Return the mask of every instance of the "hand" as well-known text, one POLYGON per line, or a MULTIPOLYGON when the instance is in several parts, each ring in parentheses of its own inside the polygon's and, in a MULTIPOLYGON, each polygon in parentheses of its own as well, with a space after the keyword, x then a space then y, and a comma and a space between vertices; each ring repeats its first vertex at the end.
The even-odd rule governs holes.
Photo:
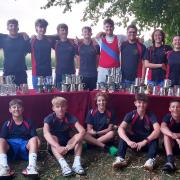
POLYGON ((38 36, 35 35, 31 35, 31 39, 34 39, 38 36))
POLYGON ((74 42, 76 45, 80 45, 78 44, 82 41, 76 36, 75 40, 74 38, 74 42))
POLYGON ((70 144, 68 144, 66 145, 67 151, 69 151, 73 149, 74 149, 74 148, 76 144, 74 143, 70 144))
POLYGON ((178 144, 180 150, 180 139, 176 139, 177 144, 178 144))
POLYGON ((99 32, 96 36, 97 39, 102 38, 105 36, 105 32, 99 32))
POLYGON ((65 147, 59 146, 57 149, 60 154, 65 155, 68 151, 69 150, 65 147))
POLYGON ((92 129, 89 131, 90 134, 95 135, 98 133, 92 129))
POLYGON ((165 64, 163 63, 161 67, 162 69, 166 71, 167 68, 165 64))
POLYGON ((173 138, 171 139, 176 139, 174 140, 178 139, 178 137, 176 133, 172 133, 171 137, 173 138))
POLYGON ((29 40, 29 37, 27 33, 23 32, 19 33, 23 36, 24 40, 29 40))
POLYGON ((141 150, 141 148, 145 146, 147 144, 147 140, 143 140, 143 141, 137 143, 137 151, 141 150))
POLYGON ((128 141, 130 142, 127 142, 128 146, 130 146, 132 149, 137 148, 137 143, 132 141, 128 141))

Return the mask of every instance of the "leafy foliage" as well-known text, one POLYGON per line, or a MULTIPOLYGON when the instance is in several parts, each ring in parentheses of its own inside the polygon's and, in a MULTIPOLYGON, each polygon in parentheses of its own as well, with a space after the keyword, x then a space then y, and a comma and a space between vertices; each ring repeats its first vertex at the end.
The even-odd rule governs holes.
POLYGON ((176 34, 180 34, 180 0, 48 0, 44 8, 49 8, 52 6, 59 6, 64 8, 64 13, 67 11, 71 11, 74 4, 81 3, 86 3, 86 8, 85 6, 83 20, 85 21, 90 19, 96 24, 100 18, 113 17, 118 17, 120 26, 122 23, 125 27, 129 21, 129 17, 131 16, 135 17, 133 23, 137 24, 141 29, 147 29, 151 27, 155 28, 160 27, 169 35, 169 38, 176 34))

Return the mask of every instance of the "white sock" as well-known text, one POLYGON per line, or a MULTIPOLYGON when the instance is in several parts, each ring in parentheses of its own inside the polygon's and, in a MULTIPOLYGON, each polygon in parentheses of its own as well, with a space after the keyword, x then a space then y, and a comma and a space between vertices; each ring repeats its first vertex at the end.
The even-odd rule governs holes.
POLYGON ((2 153, 1 155, 0 153, 0 164, 3 166, 8 166, 7 158, 7 154, 2 153))
POLYGON ((66 166, 69 166, 65 159, 64 158, 60 158, 58 161, 61 167, 62 168, 66 166))
POLYGON ((73 166, 80 165, 81 165, 81 161, 80 163, 81 157, 79 156, 75 156, 73 166))
POLYGON ((33 166, 36 167, 37 161, 37 154, 35 153, 30 153, 29 156, 29 166, 33 166))

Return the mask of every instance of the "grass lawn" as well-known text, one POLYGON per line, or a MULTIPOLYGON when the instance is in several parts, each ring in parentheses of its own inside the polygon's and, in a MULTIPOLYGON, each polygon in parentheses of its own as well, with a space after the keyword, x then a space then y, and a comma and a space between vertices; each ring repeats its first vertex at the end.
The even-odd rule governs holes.
MULTIPOLYGON (((165 174, 160 170, 165 161, 165 155, 161 151, 157 157, 157 166, 155 170, 151 172, 144 170, 142 166, 146 160, 145 153, 138 153, 128 150, 127 156, 130 160, 128 167, 121 170, 113 170, 112 165, 113 160, 114 162, 114 157, 113 157, 107 153, 102 152, 97 149, 88 149, 84 150, 82 157, 82 163, 87 172, 86 176, 74 176, 67 178, 62 177, 60 168, 58 164, 54 158, 46 151, 46 144, 44 139, 42 136, 42 131, 37 131, 39 132, 42 143, 41 149, 38 155, 38 164, 40 171, 40 179, 45 180, 56 180, 67 179, 74 180, 72 179, 79 180, 176 180, 180 180, 180 171, 178 169, 176 173, 172 174, 165 174)), ((23 168, 27 166, 27 162, 16 162, 11 165, 16 171, 16 176, 13 180, 23 180, 28 178, 23 177, 20 172, 23 168)), ((66 158, 71 166, 73 162, 73 154, 68 154, 66 158)), ((178 168, 180 169, 180 156, 176 156, 176 163, 178 168)))

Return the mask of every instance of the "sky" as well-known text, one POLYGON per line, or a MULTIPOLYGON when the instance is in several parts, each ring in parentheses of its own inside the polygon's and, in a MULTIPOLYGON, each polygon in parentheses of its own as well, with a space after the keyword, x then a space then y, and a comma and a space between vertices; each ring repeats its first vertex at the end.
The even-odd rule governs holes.
MULTIPOLYGON (((83 26, 89 26, 91 23, 91 21, 83 22, 81 21, 86 4, 84 3, 78 4, 73 6, 72 12, 69 12, 65 14, 62 13, 63 9, 58 6, 49 8, 45 10, 40 8, 46 4, 47 0, 0 0, 0 32, 3 33, 8 33, 6 27, 6 23, 8 19, 14 18, 18 20, 19 22, 19 26, 20 32, 25 32, 31 35, 35 34, 34 23, 38 18, 43 18, 47 20, 49 24, 47 30, 47 34, 55 34, 56 32, 56 28, 59 23, 66 23, 69 27, 69 37, 73 38, 77 37, 75 36, 81 37, 81 30, 83 26)), ((93 35, 95 35, 99 32, 103 30, 102 29, 103 20, 100 20, 98 24, 96 26, 92 27, 93 33, 93 35)), ((117 34, 126 34, 126 30, 125 28, 116 26, 115 29, 114 33, 117 34)), ((145 35, 146 40, 149 36, 149 33, 145 32, 141 35, 145 35)))

